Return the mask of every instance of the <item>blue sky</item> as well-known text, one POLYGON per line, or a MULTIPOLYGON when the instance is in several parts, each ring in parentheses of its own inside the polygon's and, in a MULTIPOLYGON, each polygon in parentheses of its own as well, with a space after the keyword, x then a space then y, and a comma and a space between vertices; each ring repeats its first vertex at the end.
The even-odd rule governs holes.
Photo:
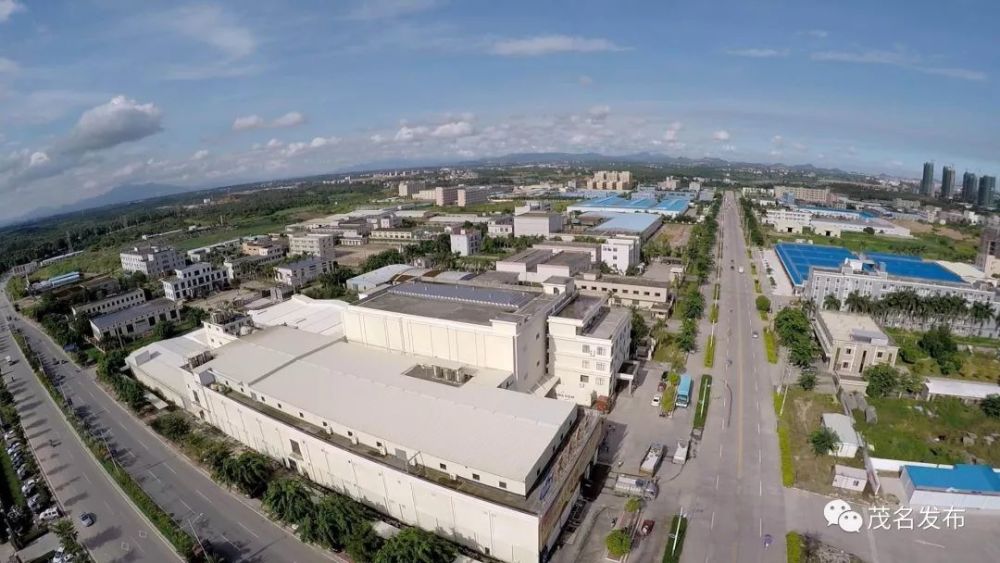
POLYGON ((97 195, 119 184, 151 181, 199 186, 331 171, 388 159, 455 159, 536 151, 623 153, 642 151, 767 162, 803 163, 916 176, 924 159, 982 173, 1000 173, 1000 46, 994 29, 1000 5, 981 0, 828 2, 761 0, 752 2, 364 0, 273 2, 0 1, 0 219, 18 216, 33 208, 97 195))

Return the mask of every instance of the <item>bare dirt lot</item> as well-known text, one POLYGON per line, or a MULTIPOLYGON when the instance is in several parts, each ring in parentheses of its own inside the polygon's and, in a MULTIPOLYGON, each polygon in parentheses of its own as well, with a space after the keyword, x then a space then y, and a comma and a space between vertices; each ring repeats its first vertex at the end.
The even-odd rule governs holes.
POLYGON ((654 235, 653 239, 655 240, 668 242, 672 248, 681 248, 686 246, 691 231, 692 225, 679 223, 664 223, 657 231, 654 235))
POLYGON ((933 225, 916 221, 908 220, 895 220, 894 222, 899 225, 908 228, 913 233, 934 233, 951 239, 960 241, 965 239, 966 235, 954 229, 938 225, 933 225))
POLYGON ((373 255, 391 249, 398 249, 400 245, 392 244, 373 243, 361 246, 337 246, 337 263, 344 266, 351 267, 360 265, 364 260, 373 255))

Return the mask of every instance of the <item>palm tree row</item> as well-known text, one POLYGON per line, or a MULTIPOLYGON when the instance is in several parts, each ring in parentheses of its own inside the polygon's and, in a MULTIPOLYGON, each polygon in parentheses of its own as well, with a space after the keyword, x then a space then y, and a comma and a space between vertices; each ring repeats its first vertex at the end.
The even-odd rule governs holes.
MULTIPOLYGON (((873 299, 853 291, 846 298, 843 304, 849 311, 869 314, 882 322, 900 322, 910 319, 918 319, 922 322, 947 323, 962 319, 970 320, 980 327, 990 321, 1000 324, 1000 311, 994 311, 990 304, 979 302, 969 303, 967 299, 958 295, 939 295, 921 296, 912 290, 903 290, 890 293, 879 299, 873 299)), ((824 299, 823 306, 827 309, 840 308, 840 302, 831 294, 824 299)))

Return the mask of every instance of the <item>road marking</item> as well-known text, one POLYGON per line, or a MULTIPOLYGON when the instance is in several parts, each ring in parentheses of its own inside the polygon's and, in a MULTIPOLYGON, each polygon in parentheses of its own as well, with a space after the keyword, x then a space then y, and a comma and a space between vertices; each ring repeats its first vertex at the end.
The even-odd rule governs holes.
POLYGON ((710 530, 714 529, 715 512, 713 511, 711 515, 710 528, 710 530))
POLYGON ((759 481, 759 496, 762 496, 762 481, 759 481))
POLYGON ((924 540, 916 539, 915 542, 923 545, 930 546, 938 548, 945 549, 944 545, 934 543, 925 541, 924 540))
POLYGON ((147 473, 158 482, 160 481, 158 477, 151 471, 153 470, 147 470, 147 473))
POLYGON ((207 501, 211 503, 213 501, 212 500, 199 490, 195 490, 195 493, 202 497, 203 498, 207 501))
POLYGON ((90 484, 93 485, 93 483, 87 474, 82 474, 83 478, 90 484))
POLYGON ((715 489, 718 490, 720 481, 720 476, 718 475, 716 476, 715 485, 715 489))
POLYGON ((251 534, 254 538, 259 538, 260 536, 249 528, 244 524, 241 522, 237 522, 240 527, 244 529, 247 533, 251 534))
POLYGON ((757 426, 757 433, 760 434, 760 424, 758 421, 757 426))
POLYGON ((192 507, 182 499, 178 499, 180 503, 186 507, 188 511, 194 512, 192 507))
POLYGON ((239 546, 233 542, 222 533, 218 534, 228 543, 234 548, 239 549, 239 546))
POLYGON ((759 537, 763 537, 762 526, 762 518, 760 518, 759 521, 759 537))
POLYGON ((141 441, 139 442, 142 447, 148 451, 150 451, 149 448, 144 442, 141 441))
POLYGON ((724 445, 720 444, 719 455, 720 459, 722 457, 724 445))
POLYGON ((172 473, 176 475, 177 475, 176 471, 169 465, 165 464, 162 466, 172 473))

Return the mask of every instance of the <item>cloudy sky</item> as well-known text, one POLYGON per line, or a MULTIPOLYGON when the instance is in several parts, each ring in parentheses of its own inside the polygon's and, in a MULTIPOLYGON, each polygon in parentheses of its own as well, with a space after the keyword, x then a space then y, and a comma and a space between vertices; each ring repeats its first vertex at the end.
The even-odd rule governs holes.
POLYGON ((339 170, 370 162, 400 159, 456 159, 531 151, 664 152, 674 155, 822 165, 917 176, 924 159, 980 172, 1000 173, 1000 43, 993 28, 1000 17, 1000 5, 990 0, 901 0, 820 2, 809 0, 710 1, 324 0, 201 3, 103 0, 0 0, 0 221, 34 209, 93 196, 124 183, 159 182, 201 186, 339 170))

